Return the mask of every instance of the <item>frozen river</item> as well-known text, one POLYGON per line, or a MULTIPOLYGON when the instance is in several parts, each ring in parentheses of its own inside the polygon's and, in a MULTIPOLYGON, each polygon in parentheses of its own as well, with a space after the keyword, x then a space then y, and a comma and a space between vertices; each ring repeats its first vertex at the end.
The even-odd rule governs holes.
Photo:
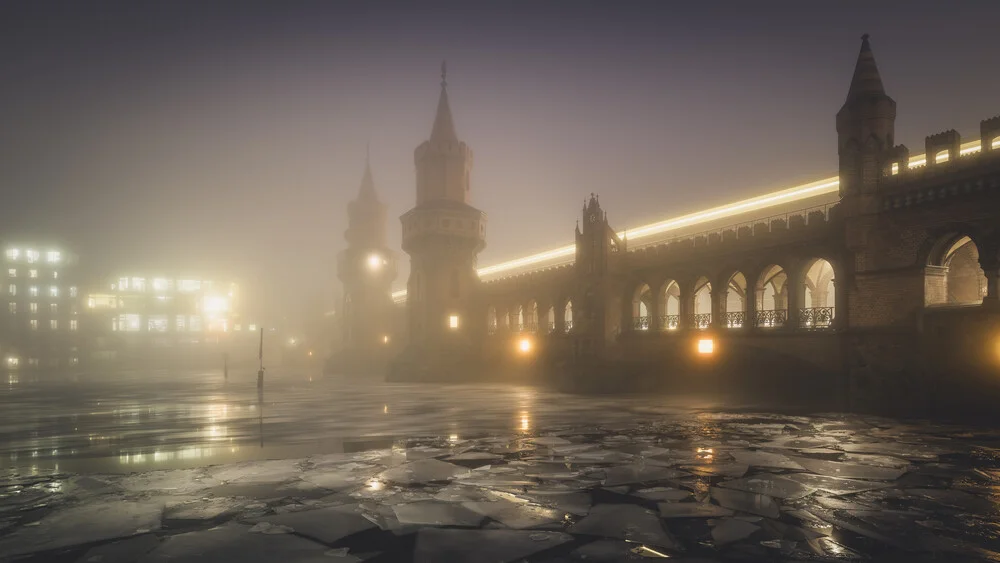
POLYGON ((285 561, 454 561, 513 562, 618 561, 666 557, 680 561, 1000 561, 1000 431, 834 413, 802 415, 763 412, 728 401, 713 403, 689 397, 584 397, 514 386, 387 385, 323 379, 304 373, 270 377, 260 397, 252 373, 186 373, 124 373, 78 380, 32 381, 11 378, 4 390, 0 424, 3 470, 0 476, 0 559, 38 562, 285 561))

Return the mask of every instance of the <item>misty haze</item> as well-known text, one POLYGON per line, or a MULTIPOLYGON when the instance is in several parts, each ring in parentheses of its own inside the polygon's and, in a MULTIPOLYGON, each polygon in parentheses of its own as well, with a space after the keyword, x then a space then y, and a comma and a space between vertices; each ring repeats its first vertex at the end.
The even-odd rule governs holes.
POLYGON ((1000 109, 994 5, 980 2, 884 2, 879 4, 600 2, 173 2, 15 2, 0 4, 0 260, 0 562, 325 561, 411 562, 726 561, 996 561, 1000 461, 1000 109))

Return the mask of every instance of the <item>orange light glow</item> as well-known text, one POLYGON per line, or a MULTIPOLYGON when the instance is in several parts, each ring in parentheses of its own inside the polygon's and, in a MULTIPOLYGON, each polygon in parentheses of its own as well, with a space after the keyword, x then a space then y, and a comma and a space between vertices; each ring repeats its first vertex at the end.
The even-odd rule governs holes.
POLYGON ((527 353, 531 351, 532 347, 532 343, 530 339, 526 338, 521 338, 518 343, 518 347, 519 351, 523 353, 527 353))
POLYGON ((698 342, 698 353, 705 355, 713 354, 714 350, 714 341, 711 339, 700 339, 698 342))

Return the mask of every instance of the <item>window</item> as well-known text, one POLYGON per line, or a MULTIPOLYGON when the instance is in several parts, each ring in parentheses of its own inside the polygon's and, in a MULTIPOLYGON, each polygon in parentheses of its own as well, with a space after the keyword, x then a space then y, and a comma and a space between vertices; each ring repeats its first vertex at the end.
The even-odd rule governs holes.
POLYGON ((36 331, 38 327, 38 323, 37 319, 31 319, 29 323, 31 329, 36 331))
POLYGON ((899 163, 893 163, 891 166, 891 175, 897 175, 899 172, 899 163))
POLYGON ((33 279, 38 278, 38 270, 36 269, 32 269, 30 270, 29 271, 29 278, 33 279))
POLYGON ((9 295, 15 296, 17 293, 17 288, 15 284, 10 284, 8 287, 8 291, 9 295))
POLYGON ((49 296, 52 297, 58 297, 59 295, 59 290, 57 286, 50 286, 49 291, 49 296))
POLYGON ((17 306, 16 302, 9 302, 8 307, 10 313, 15 314, 16 314, 17 310, 17 306))
POLYGON ((29 291, 29 295, 35 297, 39 296, 38 295, 38 290, 37 286, 30 286, 29 291))
POLYGON ((57 251, 48 251, 46 256, 47 262, 52 263, 58 263, 61 259, 61 253, 57 251))
POLYGON ((53 279, 58 279, 58 271, 54 271, 52 272, 53 276, 53 279))
POLYGON ((131 280, 131 286, 132 290, 140 292, 144 292, 146 288, 146 282, 145 278, 133 277, 131 280))
POLYGON ((58 326, 58 321, 54 319, 51 319, 49 323, 51 331, 52 330, 57 330, 58 326))
POLYGON ((11 268, 9 269, 8 270, 8 276, 12 278, 15 278, 17 274, 17 273, 16 269, 12 268, 11 268))
POLYGON ((74 298, 78 296, 78 290, 76 286, 71 286, 69 289, 69 295, 74 298))
POLYGON ((453 329, 457 329, 459 326, 459 316, 457 315, 450 315, 449 318, 449 328, 453 329))
POLYGON ((29 304, 29 308, 30 312, 35 313, 36 313, 38 309, 38 304, 35 302, 33 302, 29 304))
POLYGON ((51 304, 50 305, 50 313, 52 314, 56 314, 58 309, 57 304, 53 303, 51 304))
POLYGON ((76 331, 78 328, 78 321, 75 319, 73 319, 69 321, 69 330, 72 331, 76 331))
POLYGON ((20 255, 20 249, 8 249, 6 252, 6 256, 8 260, 15 261, 19 259, 20 255))
POLYGON ((25 253, 26 258, 28 263, 33 263, 39 260, 39 252, 32 250, 27 250, 25 253))

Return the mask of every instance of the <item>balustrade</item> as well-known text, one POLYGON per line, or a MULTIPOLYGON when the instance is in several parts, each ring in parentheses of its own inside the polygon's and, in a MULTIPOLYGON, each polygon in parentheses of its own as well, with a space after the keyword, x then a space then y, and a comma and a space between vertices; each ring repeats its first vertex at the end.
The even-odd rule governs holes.
POLYGON ((650 316, 641 316, 633 319, 633 330, 639 330, 644 331, 649 330, 650 326, 650 316))
POLYGON ((828 329, 832 327, 835 311, 833 307, 816 307, 812 308, 804 308, 799 311, 799 325, 801 328, 814 329, 828 329))
POLYGON ((566 320, 564 323, 564 328, 565 332, 569 332, 572 330, 573 326, 573 321, 571 320, 566 320))
POLYGON ((695 314, 690 317, 692 321, 691 326, 692 328, 696 328, 700 330, 704 330, 709 328, 712 323, 712 313, 704 313, 702 314, 695 314))
POLYGON ((555 322, 549 322, 547 325, 547 333, 551 333, 555 332, 556 326, 555 322))
POLYGON ((497 325, 495 324, 492 324, 488 325, 488 335, 492 335, 496 334, 497 330, 497 325))
POLYGON ((660 317, 661 323, 661 328, 664 330, 675 330, 679 328, 679 323, 680 315, 663 315, 660 317))
POLYGON ((779 310, 762 310, 756 312, 756 326, 763 328, 776 328, 784 326, 787 320, 787 309, 781 309, 779 310))
POLYGON ((736 312, 726 312, 723 316, 723 323, 726 328, 743 328, 745 321, 745 312, 741 311, 736 312))

